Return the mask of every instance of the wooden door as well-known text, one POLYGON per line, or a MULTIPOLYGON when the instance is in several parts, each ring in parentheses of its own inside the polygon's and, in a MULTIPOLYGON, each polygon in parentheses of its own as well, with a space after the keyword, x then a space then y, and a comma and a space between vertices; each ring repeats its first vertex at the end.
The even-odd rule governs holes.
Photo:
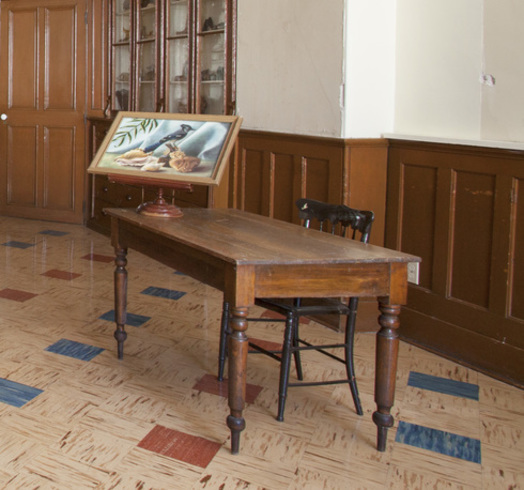
POLYGON ((2 0, 0 4, 0 112, 1 116, 0 127, 0 214, 12 216, 82 223, 83 218, 84 183, 85 175, 84 152, 85 75, 86 11, 85 0, 2 0))

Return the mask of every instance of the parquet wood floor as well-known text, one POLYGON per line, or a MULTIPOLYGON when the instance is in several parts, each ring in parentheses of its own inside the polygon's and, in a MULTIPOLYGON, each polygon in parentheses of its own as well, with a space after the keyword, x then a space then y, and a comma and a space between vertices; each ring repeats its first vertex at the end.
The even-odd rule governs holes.
MULTIPOLYGON (((108 238, 80 226, 0 217, 0 489, 376 489, 524 489, 524 395, 523 391, 401 342, 395 410, 395 427, 391 429, 385 454, 375 450, 376 431, 373 422, 374 334, 359 332, 356 339, 356 368, 365 415, 356 416, 348 387, 328 386, 290 390, 284 423, 275 421, 279 366, 265 356, 249 356, 249 403, 245 411, 247 427, 241 438, 241 455, 229 454, 229 431, 224 423, 228 410, 224 387, 216 381, 218 334, 222 294, 135 252, 129 251, 128 337, 125 358, 119 362, 113 337, 113 252, 108 238)), ((308 378, 320 379, 341 368, 314 354, 304 362, 308 378)), ((274 322, 252 324, 247 334, 272 342, 281 342, 281 325, 274 322)), ((334 338, 339 335, 311 321, 303 327, 310 337, 334 338)))

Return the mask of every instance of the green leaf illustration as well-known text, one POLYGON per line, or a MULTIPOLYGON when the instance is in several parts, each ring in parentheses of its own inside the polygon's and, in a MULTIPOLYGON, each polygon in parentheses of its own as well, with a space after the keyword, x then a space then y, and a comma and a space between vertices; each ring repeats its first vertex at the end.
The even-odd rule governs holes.
POLYGON ((159 125, 158 120, 154 119, 132 118, 123 125, 120 126, 112 141, 115 147, 119 147, 128 142, 130 143, 134 141, 140 134, 144 134, 152 131, 159 125))

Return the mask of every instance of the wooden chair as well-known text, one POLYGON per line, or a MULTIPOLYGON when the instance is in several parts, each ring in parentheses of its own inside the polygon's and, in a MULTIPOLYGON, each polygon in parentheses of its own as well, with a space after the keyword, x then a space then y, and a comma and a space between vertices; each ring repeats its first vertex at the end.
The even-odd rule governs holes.
MULTIPOLYGON (((254 343, 249 343, 253 353, 262 353, 271 357, 281 363, 280 374, 278 411, 277 420, 282 421, 283 419, 288 387, 322 385, 348 383, 351 391, 356 410, 359 415, 363 414, 356 382, 353 359, 353 347, 358 298, 350 298, 347 302, 331 298, 300 298, 290 299, 256 298, 255 305, 283 314, 284 319, 249 318, 248 321, 285 321, 284 342, 281 350, 270 351, 254 343), (300 338, 299 331, 300 316, 313 316, 333 313, 347 316, 343 343, 316 345, 300 338), (347 377, 343 379, 310 382, 304 381, 300 353, 306 350, 314 350, 340 362, 345 364, 347 377), (291 356, 294 356, 298 382, 289 383, 291 356), (343 349, 343 358, 330 351, 334 349, 343 349)), ((299 199, 296 203, 303 226, 309 228, 314 221, 319 222, 319 229, 346 236, 351 229, 351 238, 356 239, 358 231, 361 242, 368 243, 374 216, 371 211, 361 211, 342 205, 335 205, 309 199, 299 199)), ((224 365, 227 354, 227 337, 230 332, 229 324, 230 314, 228 302, 224 302, 221 325, 221 335, 220 339, 218 379, 223 380, 224 365)))

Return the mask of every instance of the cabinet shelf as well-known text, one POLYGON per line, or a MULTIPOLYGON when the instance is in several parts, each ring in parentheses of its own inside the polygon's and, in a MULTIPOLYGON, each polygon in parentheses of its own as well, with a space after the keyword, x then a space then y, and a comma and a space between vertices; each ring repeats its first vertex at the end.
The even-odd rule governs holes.
POLYGON ((201 31, 197 34, 200 36, 207 36, 217 34, 223 34, 225 33, 225 29, 214 29, 212 30, 201 31))
POLYGON ((169 36, 165 39, 170 40, 174 40, 178 39, 179 40, 188 39, 189 37, 187 33, 183 33, 185 34, 177 34, 170 36, 169 36))

